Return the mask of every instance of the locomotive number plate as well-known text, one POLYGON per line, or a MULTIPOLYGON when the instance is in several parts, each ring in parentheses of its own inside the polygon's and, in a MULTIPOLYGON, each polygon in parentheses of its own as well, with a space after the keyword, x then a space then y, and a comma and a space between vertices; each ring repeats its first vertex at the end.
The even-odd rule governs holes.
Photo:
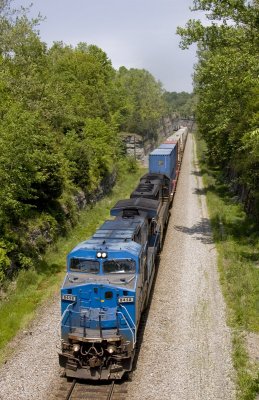
POLYGON ((133 303, 134 301, 134 297, 120 297, 119 299, 118 297, 118 302, 121 303, 133 303))
POLYGON ((76 302, 77 297, 75 295, 65 294, 63 295, 62 296, 62 300, 74 302, 76 302))

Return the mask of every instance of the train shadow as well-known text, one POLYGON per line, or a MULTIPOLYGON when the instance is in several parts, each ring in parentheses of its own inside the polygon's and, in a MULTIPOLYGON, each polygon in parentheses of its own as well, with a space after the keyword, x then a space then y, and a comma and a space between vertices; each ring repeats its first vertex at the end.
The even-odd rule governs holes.
MULTIPOLYGON (((146 325, 148 318, 149 313, 152 302, 155 287, 160 263, 160 253, 156 256, 155 265, 155 271, 151 289, 147 305, 143 313, 142 314, 137 334, 136 349, 136 350, 133 362, 132 371, 128 374, 127 378, 129 382, 130 380, 131 382, 133 373, 137 370, 137 364, 141 348, 141 346, 143 342, 146 325)), ((169 211, 169 217, 166 225, 164 229, 164 233, 161 250, 163 249, 165 238, 166 238, 167 230, 171 215, 171 211, 169 211)))
POLYGON ((193 192, 193 194, 198 195, 205 195, 209 192, 212 192, 213 190, 213 186, 209 186, 205 188, 204 187, 202 188, 195 188, 193 192))
POLYGON ((140 354, 141 346, 143 342, 145 331, 146 325, 148 318, 149 313, 152 302, 155 287, 160 263, 160 255, 157 255, 155 265, 155 272, 150 293, 150 294, 146 308, 142 314, 139 326, 137 335, 136 350, 133 362, 132 372, 128 374, 128 380, 131 381, 132 379, 132 374, 137 370, 137 366, 138 360, 140 354))
POLYGON ((194 239, 200 241, 205 244, 212 244, 215 242, 214 241, 211 228, 210 220, 207 218, 202 218, 201 221, 200 221, 191 227, 190 228, 185 226, 176 225, 175 224, 174 229, 183 233, 194 237, 194 239))
POLYGON ((198 176, 198 177, 202 177, 206 172, 206 170, 204 169, 198 169, 200 170, 195 170, 191 171, 191 175, 198 176))

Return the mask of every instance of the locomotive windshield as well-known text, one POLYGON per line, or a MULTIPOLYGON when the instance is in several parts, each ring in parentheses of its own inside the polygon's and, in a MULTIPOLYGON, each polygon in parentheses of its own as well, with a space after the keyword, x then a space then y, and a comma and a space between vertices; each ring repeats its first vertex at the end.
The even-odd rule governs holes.
POLYGON ((103 272, 107 274, 112 273, 127 273, 131 274, 136 272, 136 268, 135 261, 129 259, 119 260, 115 259, 117 260, 110 260, 104 261, 103 266, 103 272))
POLYGON ((99 273, 100 269, 100 265, 99 261, 83 259, 84 258, 72 258, 70 261, 70 269, 71 271, 88 273, 97 274, 99 273))

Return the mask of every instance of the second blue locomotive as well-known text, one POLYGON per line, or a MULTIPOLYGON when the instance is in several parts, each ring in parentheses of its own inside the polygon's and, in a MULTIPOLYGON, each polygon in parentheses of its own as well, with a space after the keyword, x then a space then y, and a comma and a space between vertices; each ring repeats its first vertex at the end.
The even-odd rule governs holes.
MULTIPOLYGON (((137 333, 142 313, 147 305, 155 271, 155 259, 162 246, 165 229, 169 216, 169 210, 176 184, 181 158, 181 145, 179 137, 174 136, 149 155, 149 172, 141 178, 137 187, 132 193, 129 199, 121 200, 111 209, 110 213, 113 219, 105 222, 90 239, 81 243, 70 252, 67 258, 67 273, 61 291, 61 306, 62 310, 61 327, 61 350, 59 354, 60 365, 65 368, 66 376, 80 379, 109 380, 121 379, 125 373, 131 371, 136 347, 137 333)), ((185 128, 186 135, 179 134, 184 146, 188 130, 185 128)))

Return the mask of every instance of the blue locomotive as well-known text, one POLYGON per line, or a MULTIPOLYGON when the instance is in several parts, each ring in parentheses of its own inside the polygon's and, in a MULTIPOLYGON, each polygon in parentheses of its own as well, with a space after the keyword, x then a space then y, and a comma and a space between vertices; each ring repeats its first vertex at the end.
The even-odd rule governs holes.
POLYGON ((61 291, 61 306, 62 310, 61 327, 61 351, 59 355, 60 365, 65 368, 66 376, 81 379, 100 380, 121 379, 125 373, 131 371, 135 352, 138 328, 143 310, 147 305, 155 271, 156 257, 162 246, 165 229, 169 216, 169 211, 179 168, 179 147, 176 141, 151 152, 149 159, 149 172, 141 178, 137 187, 132 193, 129 199, 118 201, 110 212, 113 219, 105 222, 90 239, 78 244, 67 256, 67 272, 61 291))

